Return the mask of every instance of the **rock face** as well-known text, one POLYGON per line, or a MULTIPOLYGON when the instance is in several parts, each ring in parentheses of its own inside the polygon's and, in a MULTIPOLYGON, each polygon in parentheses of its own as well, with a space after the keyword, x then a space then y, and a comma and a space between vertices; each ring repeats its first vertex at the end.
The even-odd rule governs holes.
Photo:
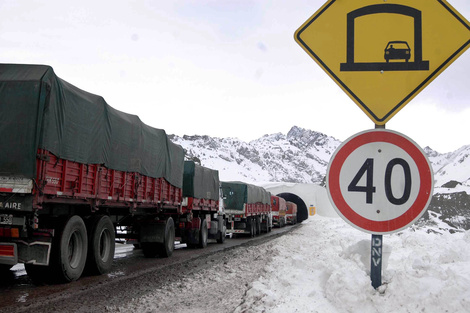
POLYGON ((457 193, 439 194, 435 194, 432 199, 427 212, 423 215, 423 219, 426 221, 438 220, 443 223, 447 227, 453 231, 460 230, 470 230, 470 196, 465 192, 455 192, 457 193))
MULTIPOLYGON (((278 133, 267 135, 247 143, 235 138, 220 138, 198 135, 181 137, 174 135, 169 136, 172 141, 182 146, 185 150, 187 159, 193 160, 204 166, 218 170, 220 179, 224 181, 274 182, 309 183, 324 185, 327 167, 332 155, 342 142, 328 135, 294 126, 287 134, 278 133)), ((466 213, 470 206, 470 200, 468 196, 470 192, 470 144, 453 152, 445 153, 440 153, 428 147, 423 149, 429 160, 434 171, 435 193, 429 209, 439 215, 440 220, 453 227, 464 229, 470 229, 470 214, 466 213)), ((429 220, 429 213, 423 217, 429 220)))

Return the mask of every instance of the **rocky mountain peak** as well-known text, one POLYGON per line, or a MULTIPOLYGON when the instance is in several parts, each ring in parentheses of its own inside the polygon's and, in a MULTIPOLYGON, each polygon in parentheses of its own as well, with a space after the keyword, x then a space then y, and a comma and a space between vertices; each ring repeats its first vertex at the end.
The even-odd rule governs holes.
MULTIPOLYGON (((201 165, 219 170, 221 180, 240 180, 249 182, 266 181, 277 181, 321 184, 326 174, 326 170, 331 157, 341 142, 333 137, 315 131, 293 126, 287 134, 277 133, 265 135, 248 143, 234 138, 219 138, 199 135, 178 137, 174 135, 169 136, 172 141, 182 146, 185 150, 187 159, 200 160, 201 165)), ((470 186, 470 145, 461 148, 453 152, 442 154, 428 147, 423 149, 430 161, 434 172, 435 186, 445 188, 450 181, 457 181, 456 188, 470 186)))

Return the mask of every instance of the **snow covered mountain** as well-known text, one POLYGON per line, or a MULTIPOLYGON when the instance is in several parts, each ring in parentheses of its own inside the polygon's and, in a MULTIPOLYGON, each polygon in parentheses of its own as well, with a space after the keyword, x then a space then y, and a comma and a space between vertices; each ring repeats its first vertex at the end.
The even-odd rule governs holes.
POLYGON ((470 145, 466 145, 457 150, 456 151, 442 154, 435 151, 428 147, 424 148, 424 150, 428 157, 433 168, 434 172, 435 187, 437 187, 439 191, 441 188, 452 188, 461 189, 464 187, 470 187, 470 145))
MULTIPOLYGON (((186 151, 186 158, 199 161, 202 165, 219 170, 220 180, 238 180, 250 182, 274 182, 310 183, 323 184, 329 160, 341 142, 333 137, 317 132, 294 126, 286 135, 279 133, 267 135, 247 143, 234 138, 217 138, 206 136, 186 136, 180 137, 173 135, 169 136, 173 142, 181 145, 186 151)), ((466 145, 454 152, 444 153, 437 152, 428 147, 423 149, 427 155, 434 171, 434 175, 436 191, 441 193, 456 192, 470 189, 470 145, 466 145)))
POLYGON ((199 161, 204 166, 219 170, 220 179, 225 181, 238 180, 250 182, 270 182, 321 183, 325 176, 328 163, 333 153, 341 142, 334 138, 324 134, 294 126, 286 135, 279 133, 264 136, 256 140, 247 143, 234 138, 215 138, 207 136, 187 136, 179 137, 171 134, 172 141, 180 145, 185 149, 187 158, 199 161))

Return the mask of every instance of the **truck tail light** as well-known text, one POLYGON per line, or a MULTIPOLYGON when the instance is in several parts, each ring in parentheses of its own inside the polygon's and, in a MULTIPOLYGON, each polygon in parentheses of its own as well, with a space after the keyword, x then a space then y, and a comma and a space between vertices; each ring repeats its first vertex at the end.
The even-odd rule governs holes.
POLYGON ((19 238, 19 229, 17 228, 12 228, 11 231, 11 237, 14 238, 19 238))
POLYGON ((14 257, 15 253, 15 247, 14 245, 6 244, 0 244, 0 256, 9 257, 14 257))
POLYGON ((33 219, 33 225, 32 225, 34 230, 37 230, 39 227, 39 220, 37 216, 36 215, 33 219))
POLYGON ((0 227, 0 237, 18 238, 19 238, 19 229, 17 228, 8 228, 0 227))

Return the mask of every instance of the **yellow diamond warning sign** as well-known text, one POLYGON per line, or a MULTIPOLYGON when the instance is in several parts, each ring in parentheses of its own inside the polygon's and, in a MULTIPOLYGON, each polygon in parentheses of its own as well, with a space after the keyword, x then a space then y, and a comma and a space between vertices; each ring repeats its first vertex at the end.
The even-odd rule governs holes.
POLYGON ((330 0, 296 31, 295 40, 329 75, 376 124, 383 125, 445 69, 470 46, 470 23, 444 0, 330 0))

